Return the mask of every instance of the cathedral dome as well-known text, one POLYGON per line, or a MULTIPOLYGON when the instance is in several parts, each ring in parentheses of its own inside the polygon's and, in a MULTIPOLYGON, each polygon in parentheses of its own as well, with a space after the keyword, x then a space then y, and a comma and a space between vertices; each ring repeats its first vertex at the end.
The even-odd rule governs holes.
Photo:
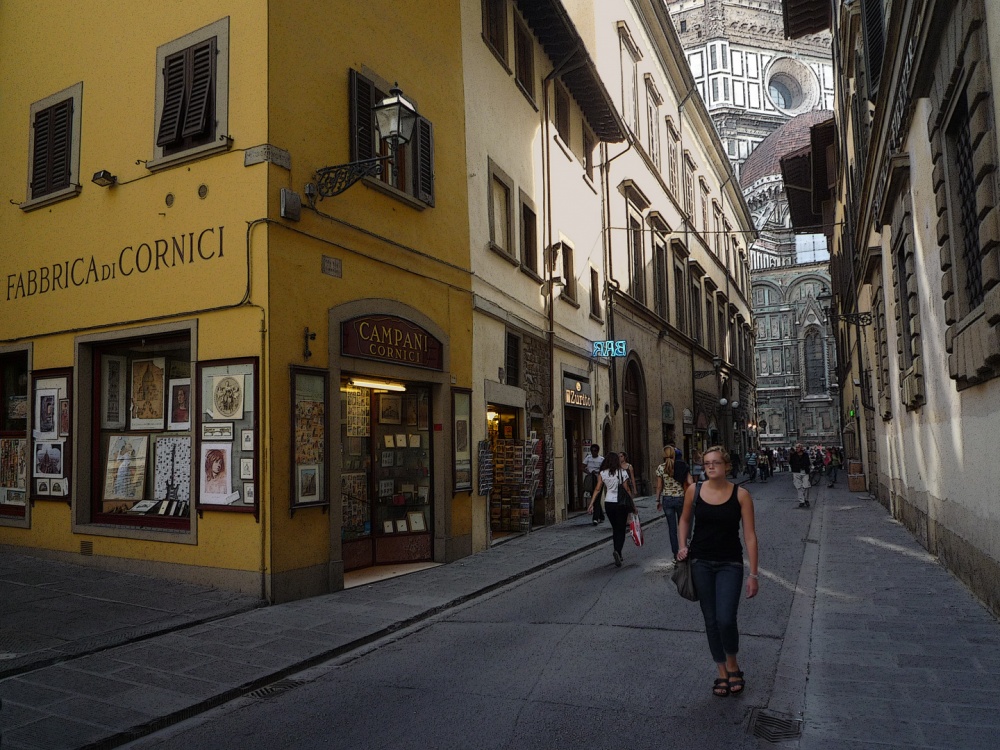
POLYGON ((781 176, 781 158, 797 151, 810 144, 810 128, 817 123, 830 119, 834 114, 829 110, 814 110, 797 116, 785 123, 761 142, 757 146, 742 165, 740 180, 744 190, 750 187, 759 180, 772 175, 781 176))

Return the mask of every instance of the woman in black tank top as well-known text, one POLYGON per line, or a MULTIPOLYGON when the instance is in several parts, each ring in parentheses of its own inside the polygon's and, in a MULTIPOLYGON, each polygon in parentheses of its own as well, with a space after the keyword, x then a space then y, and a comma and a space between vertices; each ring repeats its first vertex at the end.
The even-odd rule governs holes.
POLYGON ((719 675, 713 686, 713 694, 719 697, 741 694, 745 688, 744 674, 738 663, 739 639, 737 613, 743 580, 743 548, 740 542, 740 525, 751 570, 746 582, 746 597, 751 598, 758 593, 758 552, 752 499, 748 491, 728 481, 726 477, 731 465, 728 453, 721 446, 713 446, 704 453, 703 464, 706 481, 687 488, 679 528, 681 544, 677 557, 682 561, 690 556, 692 576, 705 622, 709 647, 719 675), (690 547, 686 546, 693 519, 694 526, 690 547))

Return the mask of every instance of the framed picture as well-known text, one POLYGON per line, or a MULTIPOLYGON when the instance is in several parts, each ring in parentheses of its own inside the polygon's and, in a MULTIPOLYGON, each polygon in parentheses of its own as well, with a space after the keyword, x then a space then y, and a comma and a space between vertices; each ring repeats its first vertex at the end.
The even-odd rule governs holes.
POLYGON ((101 359, 101 429, 124 430, 127 422, 127 373, 128 359, 123 356, 116 356, 104 355, 101 359))
POLYGON ((394 533, 394 526, 393 521, 389 520, 383 521, 383 532, 387 534, 394 533))
POLYGON ((320 499, 319 488, 319 467, 316 465, 301 465, 297 467, 297 489, 296 498, 298 503, 305 503, 316 502, 320 499))
POLYGON ((50 479, 35 479, 35 495, 50 495, 50 479))
POLYGON ((407 518, 410 531, 415 532, 422 532, 426 531, 425 521, 423 512, 419 511, 411 511, 407 513, 407 518))
POLYGON ((54 440, 58 438, 59 428, 58 412, 59 392, 57 388, 38 388, 35 392, 35 408, 33 433, 36 440, 54 440))
POLYGON ((243 480, 252 480, 254 477, 254 458, 240 458, 240 478, 243 480))
POLYGON ((429 426, 429 403, 426 394, 421 394, 418 396, 417 411, 417 426, 419 430, 426 430, 429 426))
POLYGON ((64 476, 64 460, 65 450, 63 441, 36 441, 33 460, 33 477, 61 478, 64 476))
POLYGON ((384 443, 386 448, 395 448, 395 442, 394 435, 390 434, 386 434, 384 437, 384 443))
POLYGON ((192 440, 189 436, 166 436, 162 435, 157 437, 154 446, 154 478, 153 501, 171 501, 190 502, 191 492, 191 462, 192 440))
POLYGON ((397 519, 395 522, 396 532, 407 532, 408 528, 406 519, 397 519))
POLYGON ((455 492, 471 490, 472 486, 471 475, 470 423, 471 407, 471 391, 467 389, 452 389, 453 438, 453 487, 455 492))
POLYGON ((394 479, 380 479, 378 487, 378 494, 380 498, 391 497, 394 492, 394 479))
POLYGON ((132 430, 163 430, 165 421, 165 357, 132 360, 131 369, 131 405, 129 425, 132 430))
POLYGON ((70 415, 70 400, 67 398, 61 398, 59 401, 59 435, 64 437, 69 435, 70 431, 70 424, 71 420, 70 415))
POLYGON ((169 381, 168 388, 169 397, 168 418, 168 430, 189 430, 191 421, 190 413, 191 405, 191 391, 190 378, 177 378, 169 381))
POLYGON ((202 443, 198 468, 199 478, 199 501, 203 504, 227 504, 231 502, 232 488, 232 443, 202 443))
POLYGON ((421 448, 421 437, 419 433, 415 433, 408 436, 408 448, 421 448))
POLYGON ((395 439, 395 444, 397 448, 407 448, 407 436, 404 434, 396 434, 395 439))
POLYGON ((206 405, 209 414, 215 419, 232 419, 239 420, 243 418, 245 381, 243 375, 233 374, 226 374, 210 378, 210 389, 211 399, 206 405))
POLYGON ((64 477, 59 479, 53 479, 49 480, 50 484, 49 485, 50 495, 54 497, 65 497, 68 493, 68 482, 64 477))
POLYGON ((329 502, 326 486, 328 458, 327 432, 328 400, 327 392, 328 378, 327 371, 313 368, 291 367, 291 405, 292 422, 291 429, 292 481, 291 494, 294 504, 317 504, 329 502))
POLYGON ((382 451, 381 458, 381 467, 386 468, 393 467, 394 463, 394 451, 382 451))
POLYGON ((395 424, 397 425, 402 423, 402 400, 400 394, 378 394, 379 402, 379 424, 395 424))
POLYGON ((417 495, 418 501, 424 504, 428 503, 429 497, 429 486, 421 486, 417 488, 417 495))
POLYGON ((233 440, 234 430, 234 423, 216 422, 203 422, 201 432, 202 440, 225 440, 229 441, 233 440))
POLYGON ((416 426, 418 421, 418 417, 417 396, 413 395, 404 397, 403 401, 405 418, 404 423, 409 426, 416 426))
POLYGON ((246 504, 251 504, 255 503, 255 485, 253 482, 243 483, 243 502, 246 504))
POLYGON ((241 449, 245 452, 250 452, 254 451, 254 431, 251 429, 241 430, 241 449))
POLYGON ((111 434, 109 439, 105 465, 105 472, 103 500, 138 501, 144 499, 146 480, 146 471, 149 437, 145 435, 111 434))

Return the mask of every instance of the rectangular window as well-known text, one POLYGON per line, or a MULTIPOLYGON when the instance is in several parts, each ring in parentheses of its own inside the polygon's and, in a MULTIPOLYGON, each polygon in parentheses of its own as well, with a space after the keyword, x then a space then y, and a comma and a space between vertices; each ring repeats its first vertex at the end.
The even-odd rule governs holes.
POLYGON ((555 113, 555 122, 557 131, 564 143, 571 146, 570 137, 570 98, 568 93, 562 84, 558 82, 554 85, 555 113))
POLYGON ((651 91, 647 91, 647 113, 648 143, 649 155, 658 171, 661 167, 660 160, 660 140, 659 117, 659 107, 655 94, 651 91))
POLYGON ((629 216, 629 244, 630 266, 630 292, 632 297, 641 304, 645 304, 644 263, 643 233, 641 221, 634 216, 629 216))
POLYGON ((717 46, 714 44, 710 44, 709 47, 710 71, 715 71, 718 67, 717 46))
POLYGON ((504 373, 505 375, 505 384, 511 386, 520 387, 521 383, 521 338, 515 334, 508 331, 506 334, 505 357, 504 373))
POLYGON ((683 332, 686 328, 685 311, 686 302, 684 293, 685 287, 684 270, 682 262, 677 262, 674 267, 675 326, 683 332))
POLYGON ((83 83, 79 83, 35 103, 30 107, 29 166, 27 199, 20 207, 25 210, 50 204, 58 200, 80 193, 79 161, 82 96, 83 83))
POLYGON ((718 77, 713 77, 711 80, 711 100, 713 104, 719 100, 719 81, 718 77))
POLYGON ((668 137, 667 141, 668 147, 668 180, 671 193, 676 197, 678 194, 678 155, 679 139, 673 128, 668 126, 668 137))
POLYGON ((694 165, 685 155, 683 167, 684 195, 684 209, 690 219, 693 218, 694 206, 694 165))
MULTIPOLYGON (((409 142, 397 150, 396 160, 397 172, 394 182, 390 166, 386 162, 378 179, 383 183, 412 197, 428 206, 434 206, 434 149, 433 126, 427 119, 418 116, 409 142)), ((379 101, 387 96, 388 85, 383 82, 377 83, 356 71, 350 70, 350 110, 351 160, 355 161, 390 155, 388 145, 380 140, 374 121, 373 108, 379 101)))
POLYGON ((692 326, 691 335, 697 341, 704 344, 706 343, 702 336, 702 332, 701 285, 697 280, 693 280, 691 284, 691 316, 692 326))
POLYGON ((227 499, 235 490, 232 477, 239 478, 239 464, 233 465, 232 439, 238 443, 237 420, 254 411, 244 378, 210 384, 208 401, 202 400, 208 432, 200 436, 193 434, 199 422, 193 418, 197 380, 193 378, 191 338, 188 333, 108 342, 92 348, 92 378, 97 387, 95 412, 91 417, 91 518, 92 522, 188 529, 198 488, 192 486, 192 475, 205 478, 207 484, 201 487, 202 502, 216 496, 220 504, 229 505, 227 499), (196 436, 204 438, 206 468, 201 465, 196 450, 196 436), (211 419, 226 420, 224 424, 212 425, 211 419))
POLYGON ((720 298, 718 308, 718 324, 717 329, 719 338, 717 351, 720 357, 725 358, 727 353, 726 348, 726 312, 725 308, 726 304, 725 300, 720 298))
POLYGON ((715 330, 715 317, 714 306, 711 293, 706 293, 705 305, 706 315, 705 313, 706 332, 706 336, 704 344, 706 348, 712 349, 716 343, 715 330))
POLYGON ((662 236, 657 233, 653 235, 654 247, 654 305, 656 314, 665 320, 668 316, 667 271, 667 250, 662 236))
POLYGON ((28 415, 34 404, 29 404, 28 385, 28 356, 25 350, 0 354, 0 517, 24 518, 27 504, 28 476, 28 415))
POLYGON ((524 22, 519 16, 515 15, 514 32, 515 67, 515 77, 524 92, 534 101, 535 95, 534 55, 533 38, 524 22))
POLYGON ((703 233, 707 233, 709 229, 708 211, 710 198, 707 186, 703 179, 700 182, 702 196, 701 205, 701 229, 703 233))
POLYGON ((568 299, 573 301, 577 300, 577 285, 575 273, 574 248, 565 241, 560 243, 562 254, 562 273, 565 284, 562 295, 568 299))
POLYGON ((482 0, 483 26, 483 37, 494 52, 502 61, 507 62, 507 0, 482 0))
POLYGON ((538 258, 537 245, 538 241, 536 213, 528 202, 526 197, 522 192, 521 197, 521 218, 520 225, 521 235, 520 239, 521 245, 521 265, 532 274, 538 275, 538 258))
POLYGON ((508 255, 514 254, 510 243, 511 229, 510 225, 511 195, 510 187, 500 175, 494 173, 490 180, 490 202, 489 207, 490 229, 490 241, 493 248, 508 255))
POLYGON ((156 49, 156 112, 154 147, 154 159, 145 166, 153 169, 185 159, 230 148, 228 124, 229 19, 225 18, 156 49))
POLYGON ((583 151, 585 174, 592 182, 594 178, 594 152, 596 148, 596 139, 592 132, 584 125, 583 132, 583 151))
POLYGON ((603 319, 601 303, 601 290, 600 277, 597 269, 591 267, 590 272, 591 292, 590 296, 591 306, 591 315, 598 320, 603 319))

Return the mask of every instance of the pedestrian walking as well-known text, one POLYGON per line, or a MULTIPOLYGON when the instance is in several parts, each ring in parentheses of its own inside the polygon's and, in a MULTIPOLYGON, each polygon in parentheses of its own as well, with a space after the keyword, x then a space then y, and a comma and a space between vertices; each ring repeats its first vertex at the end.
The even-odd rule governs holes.
POLYGON ((707 481, 687 488, 679 528, 680 537, 684 541, 678 553, 679 561, 691 557, 691 571, 705 623, 709 647, 718 672, 712 688, 713 695, 720 697, 743 694, 745 687, 745 676, 738 663, 739 635, 737 615, 744 573, 743 550, 740 541, 741 525, 750 569, 745 588, 747 598, 752 598, 759 592, 758 549, 752 497, 746 489, 727 480, 726 475, 731 464, 729 456, 721 446, 715 446, 705 451, 704 464, 707 481), (694 521, 694 533, 689 547, 686 542, 694 521))
POLYGON ((702 454, 699 450, 694 450, 691 455, 690 471, 695 482, 699 482, 704 479, 704 475, 702 463, 702 454))
POLYGON ((790 470, 793 474, 793 483, 798 495, 798 508, 810 508, 808 495, 811 486, 809 473, 811 464, 809 455, 804 450, 804 446, 798 442, 789 457, 790 470))
POLYGON ((634 467, 629 463, 626 451, 619 451, 619 459, 620 467, 626 482, 626 488, 634 499, 638 494, 634 467))
POLYGON ((766 449, 761 449, 758 459, 758 465, 761 481, 762 483, 766 483, 770 476, 770 466, 766 449))
POLYGON ((754 483, 756 480, 757 466, 757 455, 755 451, 751 450, 746 453, 746 472, 749 478, 749 482, 754 483))
POLYGON ((682 452, 671 445, 666 445, 663 450, 664 462, 660 464, 656 470, 656 508, 664 512, 668 525, 669 539, 674 562, 676 562, 679 548, 678 539, 678 522, 683 508, 684 490, 693 483, 687 463, 681 459, 682 452))
POLYGON ((842 461, 839 448, 834 448, 830 450, 830 462, 828 467, 829 477, 828 487, 834 487, 838 476, 838 472, 842 465, 842 461))
MULTIPOLYGON (((585 473, 584 482, 585 497, 592 495, 597 483, 599 472, 604 462, 604 458, 600 453, 600 447, 597 443, 590 446, 590 454, 584 458, 582 466, 585 473)), ((597 525, 603 522, 605 517, 604 513, 603 504, 599 498, 594 507, 592 518, 592 525, 597 525)))
POLYGON ((614 563, 618 568, 622 565, 622 551, 626 534, 626 529, 628 513, 627 490, 623 487, 625 480, 620 467, 619 454, 612 452, 607 457, 604 467, 600 472, 587 512, 593 512, 599 494, 604 487, 607 491, 604 499, 606 515, 613 529, 613 553, 614 563))
POLYGON ((732 469, 730 475, 733 480, 738 479, 741 464, 741 460, 738 451, 731 453, 732 459, 732 469))

